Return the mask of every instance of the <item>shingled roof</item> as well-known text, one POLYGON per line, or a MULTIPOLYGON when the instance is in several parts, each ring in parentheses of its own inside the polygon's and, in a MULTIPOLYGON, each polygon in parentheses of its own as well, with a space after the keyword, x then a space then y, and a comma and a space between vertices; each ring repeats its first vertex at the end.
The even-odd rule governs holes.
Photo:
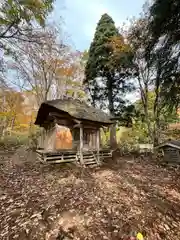
POLYGON ((175 148, 180 149, 180 140, 171 140, 167 141, 163 143, 156 147, 157 148, 161 148, 167 146, 175 148))
POLYGON ((35 123, 36 125, 40 125, 42 123, 42 119, 46 119, 45 118, 51 111, 51 107, 53 108, 53 112, 55 111, 59 112, 60 111, 66 113, 67 113, 73 118, 80 120, 86 120, 104 124, 110 124, 112 123, 111 119, 112 117, 101 110, 88 105, 87 103, 74 99, 57 99, 55 100, 47 101, 41 104, 35 123))

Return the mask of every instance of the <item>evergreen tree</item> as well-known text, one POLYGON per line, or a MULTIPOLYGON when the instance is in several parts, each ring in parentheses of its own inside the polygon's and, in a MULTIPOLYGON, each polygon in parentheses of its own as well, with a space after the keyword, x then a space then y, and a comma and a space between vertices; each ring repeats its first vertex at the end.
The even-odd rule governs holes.
POLYGON ((112 18, 108 14, 104 14, 101 18, 97 25, 95 33, 94 38, 90 46, 88 60, 86 65, 85 74, 85 82, 87 85, 88 91, 93 105, 103 108, 107 108, 108 106, 109 112, 113 115, 118 115, 125 103, 124 97, 124 93, 130 89, 130 84, 126 80, 130 75, 129 69, 131 65, 132 57, 129 46, 125 43, 123 37, 119 33, 112 18))

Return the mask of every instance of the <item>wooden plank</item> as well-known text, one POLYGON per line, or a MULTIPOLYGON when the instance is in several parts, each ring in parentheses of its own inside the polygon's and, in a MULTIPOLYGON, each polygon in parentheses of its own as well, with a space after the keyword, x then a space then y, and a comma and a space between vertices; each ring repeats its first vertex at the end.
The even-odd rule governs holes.
POLYGON ((96 149, 96 133, 97 132, 93 133, 92 144, 93 142, 93 148, 96 149))
POLYGON ((67 158, 72 157, 76 157, 76 154, 72 154, 74 155, 62 155, 64 159, 67 158))
POLYGON ((59 152, 47 152, 43 153, 46 154, 48 156, 52 156, 63 155, 61 154, 66 155, 73 155, 77 154, 77 151, 68 152, 62 151, 64 152, 61 151, 59 152))
POLYGON ((56 160, 48 161, 48 163, 67 163, 76 162, 76 160, 74 159, 70 159, 68 160, 62 160, 64 161, 60 160, 56 160))
POLYGON ((89 145, 91 149, 93 147, 92 140, 92 131, 89 135, 89 145))
POLYGON ((77 152, 76 157, 76 162, 79 162, 79 154, 77 152))
POLYGON ((94 158, 94 161, 100 165, 100 158, 99 161, 98 163, 96 153, 92 153, 94 158))
POLYGON ((46 162, 49 162, 47 163, 55 161, 64 162, 69 162, 76 161, 76 159, 72 158, 74 159, 70 159, 62 160, 61 158, 59 159, 47 159, 46 162))
POLYGON ((84 164, 87 165, 91 165, 92 164, 97 165, 97 162, 95 161, 91 161, 93 162, 88 162, 84 164))
POLYGON ((43 154, 38 152, 36 152, 37 155, 42 156, 43 156, 43 154))
POLYGON ((36 152, 36 157, 39 159, 43 159, 44 161, 44 156, 41 154, 37 154, 36 152))
POLYGON ((57 160, 65 161, 71 160, 75 160, 77 158, 72 157, 74 158, 63 159, 63 160, 62 159, 61 157, 57 158, 46 158, 47 161, 57 160))
POLYGON ((81 124, 80 126, 80 123, 76 123, 78 124, 73 125, 72 129, 76 128, 80 128, 81 124))
POLYGON ((72 155, 74 156, 70 156, 66 158, 62 158, 62 156, 51 157, 51 156, 45 158, 48 159, 65 159, 63 160, 70 158, 68 159, 73 158, 75 159, 76 157, 76 155, 72 155))
POLYGON ((92 161, 96 163, 96 160, 93 158, 95 157, 88 159, 84 159, 84 163, 91 162, 92 161))
POLYGON ((42 163, 45 163, 44 159, 40 158, 37 159, 42 163))
POLYGON ((49 126, 49 128, 46 132, 45 146, 44 146, 46 151, 51 151, 55 150, 55 146, 56 132, 56 125, 52 126, 49 126))
POLYGON ((46 155, 44 155, 48 158, 53 158, 62 157, 63 156, 63 158, 74 157, 76 156, 76 154, 72 154, 72 155, 58 155, 52 156, 48 155, 50 156, 46 155))
POLYGON ((44 149, 40 150, 42 149, 37 149, 36 152, 41 154, 44 153, 44 149))
POLYGON ((40 130, 40 136, 38 138, 38 147, 40 148, 44 148, 45 136, 45 129, 41 127, 40 130))
POLYGON ((38 160, 42 159, 41 160, 43 159, 42 156, 38 155, 36 155, 36 156, 38 160))
POLYGON ((46 155, 47 160, 48 159, 63 159, 61 160, 69 159, 76 158, 76 155, 70 156, 65 158, 60 155, 58 156, 54 156, 56 157, 50 156, 47 157, 46 155))
POLYGON ((80 161, 82 165, 84 165, 83 156, 83 126, 81 126, 80 129, 80 161))
POLYGON ((100 133, 99 128, 96 133, 96 138, 97 152, 97 162, 99 165, 100 161, 99 155, 100 147, 100 133))
POLYGON ((41 155, 36 155, 36 157, 39 161, 44 162, 46 161, 46 157, 42 155, 40 156, 41 155))
POLYGON ((86 156, 84 157, 89 156, 93 156, 91 155, 95 153, 91 152, 89 153, 83 152, 83 156, 86 156))
POLYGON ((99 154, 104 155, 112 155, 112 153, 110 152, 103 152, 105 153, 102 152, 99 154))
POLYGON ((86 159, 84 160, 94 158, 95 159, 93 155, 88 156, 84 156, 83 154, 83 159, 86 159))

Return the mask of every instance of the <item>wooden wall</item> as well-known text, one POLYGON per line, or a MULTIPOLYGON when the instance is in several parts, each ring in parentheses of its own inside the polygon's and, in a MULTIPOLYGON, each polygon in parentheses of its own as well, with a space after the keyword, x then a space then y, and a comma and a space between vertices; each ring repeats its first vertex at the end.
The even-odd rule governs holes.
MULTIPOLYGON (((73 129, 72 133, 69 128, 63 128, 58 131, 57 130, 56 138, 56 142, 55 146, 56 150, 63 149, 79 149, 80 141, 80 132, 79 128, 73 129)), ((92 132, 84 129, 83 134, 83 149, 87 149, 85 150, 92 149, 96 149, 97 145, 96 135, 97 133, 96 131, 92 132)))
POLYGON ((178 149, 172 147, 166 146, 163 148, 164 154, 164 159, 166 162, 173 163, 180 163, 180 153, 179 149, 178 149))
MULTIPOLYGON (((78 150, 80 146, 80 130, 79 128, 75 128, 71 130, 67 127, 58 125, 59 124, 55 124, 55 125, 50 126, 45 130, 44 128, 44 133, 39 139, 39 146, 40 148, 44 148, 46 151, 50 151, 66 149, 74 149, 78 150)), ((98 129, 94 130, 87 129, 83 129, 83 148, 84 150, 95 149, 97 148, 97 134, 99 134, 99 133, 98 129)), ((99 136, 98 139, 100 139, 99 136)), ((99 141, 98 144, 99 146, 99 141)))

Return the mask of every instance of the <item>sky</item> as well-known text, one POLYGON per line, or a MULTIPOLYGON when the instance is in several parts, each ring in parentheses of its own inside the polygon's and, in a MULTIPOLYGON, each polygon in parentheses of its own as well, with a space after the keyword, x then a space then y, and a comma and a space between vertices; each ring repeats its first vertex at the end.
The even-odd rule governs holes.
POLYGON ((134 17, 138 17, 142 10, 142 7, 146 0, 56 0, 54 10, 52 14, 52 19, 56 22, 60 20, 61 15, 63 19, 63 25, 64 31, 68 35, 68 39, 70 39, 71 43, 77 50, 82 51, 88 49, 93 38, 97 22, 98 22, 102 14, 107 13, 112 17, 115 22, 116 26, 119 27, 130 18, 134 17))

